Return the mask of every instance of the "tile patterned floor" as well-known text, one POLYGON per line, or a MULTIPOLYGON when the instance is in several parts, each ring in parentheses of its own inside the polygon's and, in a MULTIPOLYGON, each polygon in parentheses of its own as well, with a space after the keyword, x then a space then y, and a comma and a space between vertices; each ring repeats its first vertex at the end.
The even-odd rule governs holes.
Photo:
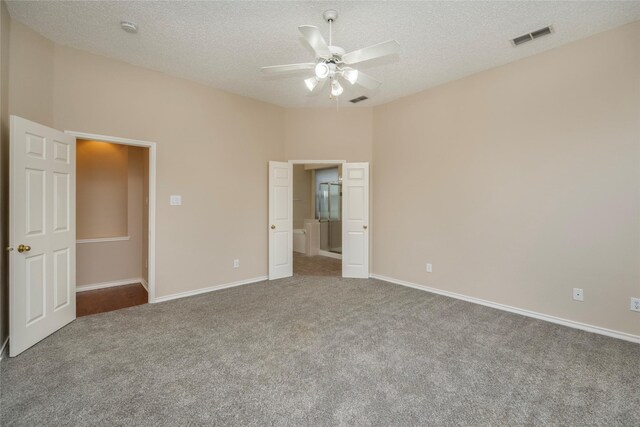
POLYGON ((323 256, 308 256, 295 252, 294 251, 293 261, 294 265, 293 267, 294 275, 309 276, 341 276, 342 272, 342 260, 323 256))

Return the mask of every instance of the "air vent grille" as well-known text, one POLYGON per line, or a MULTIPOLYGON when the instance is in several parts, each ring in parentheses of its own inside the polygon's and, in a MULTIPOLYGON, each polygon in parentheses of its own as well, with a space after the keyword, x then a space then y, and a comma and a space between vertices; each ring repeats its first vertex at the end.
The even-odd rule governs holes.
POLYGON ((514 46, 517 46, 528 42, 543 36, 548 35, 553 33, 553 26, 548 26, 537 30, 517 37, 511 40, 514 46))
POLYGON ((349 102, 354 103, 358 103, 368 99, 368 97, 366 96, 361 96, 350 100, 349 102))

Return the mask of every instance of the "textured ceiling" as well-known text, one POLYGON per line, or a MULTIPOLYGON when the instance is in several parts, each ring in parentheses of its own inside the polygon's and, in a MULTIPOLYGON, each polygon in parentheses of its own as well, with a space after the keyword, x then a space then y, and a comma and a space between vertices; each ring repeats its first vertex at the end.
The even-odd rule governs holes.
POLYGON ((384 82, 374 94, 345 84, 344 101, 363 94, 372 97, 358 106, 377 105, 436 85, 503 64, 609 29, 640 19, 640 2, 480 2, 421 2, 307 1, 301 2, 259 1, 198 2, 56 2, 9 1, 8 6, 11 16, 58 43, 192 80, 235 93, 287 107, 332 106, 325 92, 316 96, 307 95, 303 82, 304 74, 276 78, 263 76, 258 69, 262 66, 313 61, 313 54, 296 28, 301 24, 318 25, 328 40, 328 26, 322 19, 322 12, 329 8, 338 9, 339 17, 334 26, 334 44, 349 51, 390 39, 397 39, 401 46, 400 56, 367 62, 357 67, 384 82), (555 27, 555 33, 516 48, 508 42, 511 38, 551 24, 555 27), (138 35, 121 31, 119 24, 123 19, 139 25, 138 35))

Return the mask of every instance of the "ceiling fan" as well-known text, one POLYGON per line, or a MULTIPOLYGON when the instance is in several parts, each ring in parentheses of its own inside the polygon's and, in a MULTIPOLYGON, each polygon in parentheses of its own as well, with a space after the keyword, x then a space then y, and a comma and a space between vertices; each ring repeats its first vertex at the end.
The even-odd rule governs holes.
POLYGON ((330 81, 330 98, 340 96, 344 90, 340 82, 341 78, 352 85, 357 84, 369 90, 375 90, 380 86, 381 82, 370 76, 350 66, 351 65, 397 53, 399 49, 399 43, 394 39, 347 53, 343 48, 333 45, 332 36, 332 23, 339 17, 336 10, 328 10, 323 13, 323 18, 329 23, 329 41, 328 45, 317 27, 309 25, 304 25, 297 27, 316 54, 316 62, 261 67, 262 72, 270 74, 314 70, 315 75, 303 80, 309 92, 316 93, 322 89, 326 83, 330 81))

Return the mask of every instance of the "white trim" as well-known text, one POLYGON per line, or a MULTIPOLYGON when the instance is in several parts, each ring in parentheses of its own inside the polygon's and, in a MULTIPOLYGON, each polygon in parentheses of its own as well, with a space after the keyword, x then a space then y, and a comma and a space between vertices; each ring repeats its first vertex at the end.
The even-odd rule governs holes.
POLYGON ((158 303, 181 298, 188 297, 210 292, 224 289, 268 280, 268 276, 261 276, 253 278, 244 280, 230 283, 215 285, 208 287, 164 296, 158 297, 154 300, 154 303, 158 303))
POLYGON ((140 278, 140 282, 147 292, 148 294, 149 288, 148 290, 148 285, 147 281, 143 278, 140 278))
POLYGON ((133 278, 129 279, 125 279, 116 281, 104 282, 76 286, 76 293, 107 288, 141 283, 145 279, 139 278, 133 278))
POLYGON ((95 243, 113 242, 124 241, 128 241, 130 240, 130 236, 123 236, 119 237, 98 238, 90 239, 82 239, 76 240, 76 244, 95 243))
POLYGON ((346 163, 346 160, 294 160, 287 161, 291 164, 342 164, 346 163))
POLYGON ((587 324, 532 311, 464 295, 434 288, 424 285, 409 282, 376 274, 371 274, 370 277, 376 279, 441 295, 485 306, 517 314, 581 330, 611 337, 640 344, 640 336, 587 324))
POLYGON ((323 256, 331 258, 338 259, 342 260, 342 256, 341 254, 335 253, 328 251, 323 250, 319 250, 318 254, 321 256, 323 256))
POLYGON ((8 335, 0 349, 0 361, 4 358, 5 354, 8 349, 9 336, 8 335))
POLYGON ((64 132, 73 136, 81 139, 98 141, 103 142, 109 142, 123 145, 127 145, 144 147, 148 147, 155 146, 155 142, 125 138, 104 135, 79 132, 75 131, 65 130, 64 132))
POLYGON ((147 141, 124 138, 79 132, 66 130, 65 132, 78 138, 101 141, 133 146, 145 147, 149 148, 149 182, 148 225, 149 232, 148 241, 148 298, 150 303, 155 301, 155 297, 156 289, 155 285, 156 271, 155 267, 156 263, 156 163, 157 156, 156 149, 156 143, 147 141))

